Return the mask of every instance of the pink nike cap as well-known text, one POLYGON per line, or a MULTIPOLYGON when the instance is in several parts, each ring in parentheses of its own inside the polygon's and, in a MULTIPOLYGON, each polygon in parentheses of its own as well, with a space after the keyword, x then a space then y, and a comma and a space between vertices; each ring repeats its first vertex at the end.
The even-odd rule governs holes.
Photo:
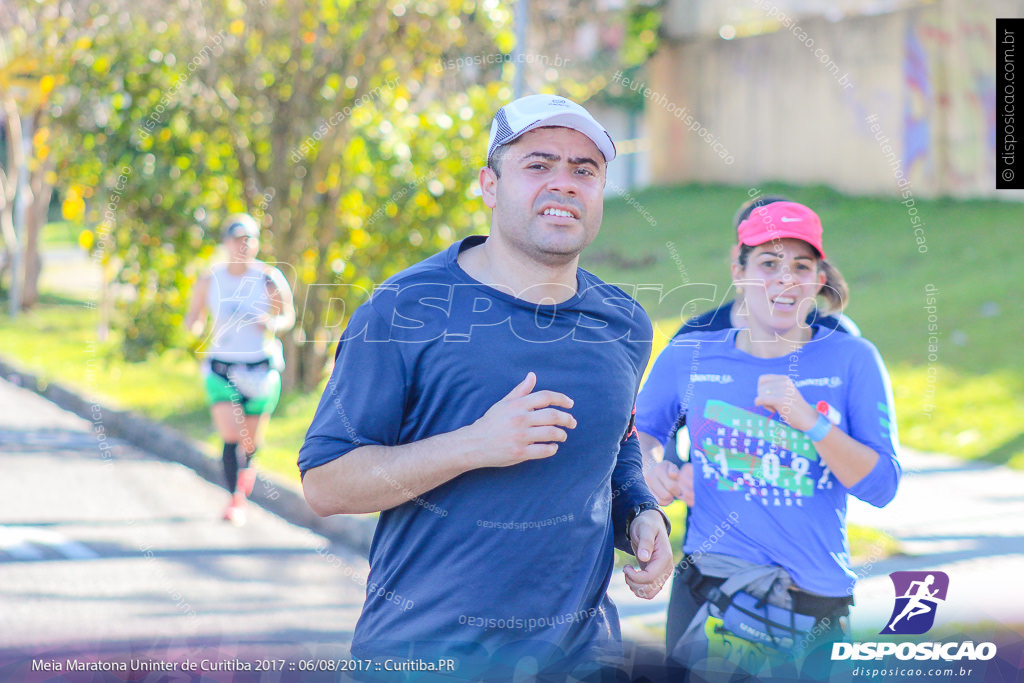
POLYGON ((757 207, 737 228, 739 243, 748 246, 758 246, 775 239, 792 238, 803 240, 816 249, 822 259, 826 258, 821 237, 823 232, 821 222, 817 214, 806 206, 795 202, 781 201, 757 207))

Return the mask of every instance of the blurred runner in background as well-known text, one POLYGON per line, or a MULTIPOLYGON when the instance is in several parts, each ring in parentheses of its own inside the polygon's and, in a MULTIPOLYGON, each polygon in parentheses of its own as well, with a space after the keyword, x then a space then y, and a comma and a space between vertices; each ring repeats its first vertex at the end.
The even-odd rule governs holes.
POLYGON ((255 258, 259 248, 259 226, 249 214, 236 214, 225 220, 224 239, 227 261, 213 266, 197 283, 185 322, 186 329, 198 336, 204 332, 208 315, 212 317, 212 326, 204 342, 202 367, 212 419, 224 443, 222 457, 227 487, 232 496, 222 518, 236 524, 244 524, 246 499, 253 489, 255 474, 251 461, 264 436, 269 419, 279 400, 281 388, 280 372, 284 365, 281 344, 274 334, 291 329, 295 318, 291 289, 280 270, 255 258))

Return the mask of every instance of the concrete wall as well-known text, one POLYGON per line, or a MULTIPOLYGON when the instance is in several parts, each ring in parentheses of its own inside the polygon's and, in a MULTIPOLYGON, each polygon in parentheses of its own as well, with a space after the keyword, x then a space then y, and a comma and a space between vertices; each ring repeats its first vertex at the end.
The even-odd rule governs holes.
POLYGON ((606 196, 613 196, 629 189, 644 187, 650 184, 650 156, 647 143, 649 139, 645 133, 645 118, 643 114, 617 107, 605 106, 587 103, 586 106, 593 116, 606 127, 617 146, 617 157, 608 167, 608 180, 606 188, 606 196))
POLYGON ((820 18, 797 20, 775 32, 727 41, 715 36, 680 41, 666 40, 650 63, 645 115, 650 142, 651 179, 654 184, 700 181, 756 186, 767 180, 830 185, 842 191, 857 194, 896 194, 909 181, 915 195, 994 196, 1024 200, 1024 193, 995 192, 995 17, 1023 16, 1024 2, 1017 0, 985 0, 981 2, 942 1, 926 7, 831 22, 820 18))

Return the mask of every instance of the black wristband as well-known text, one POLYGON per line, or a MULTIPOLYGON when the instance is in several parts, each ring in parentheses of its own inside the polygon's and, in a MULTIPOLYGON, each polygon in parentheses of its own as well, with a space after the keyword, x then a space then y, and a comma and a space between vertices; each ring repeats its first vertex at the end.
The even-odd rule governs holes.
POLYGON ((667 532, 670 536, 671 530, 671 524, 667 516, 662 509, 657 503, 645 502, 636 506, 632 509, 627 517, 626 526, 626 537, 627 541, 631 542, 630 531, 630 527, 634 519, 643 512, 650 510, 655 510, 659 512, 663 518, 667 532))

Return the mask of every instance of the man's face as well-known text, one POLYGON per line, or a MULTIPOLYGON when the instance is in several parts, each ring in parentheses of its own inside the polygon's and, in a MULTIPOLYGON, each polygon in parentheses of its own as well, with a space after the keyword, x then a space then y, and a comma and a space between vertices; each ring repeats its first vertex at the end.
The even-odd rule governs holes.
POLYGON ((500 178, 489 168, 481 169, 480 180, 484 203, 493 210, 491 238, 497 238, 539 263, 549 266, 561 266, 571 263, 598 234, 603 216, 603 192, 606 175, 606 163, 597 146, 585 135, 575 130, 562 127, 548 127, 533 130, 523 135, 505 150, 500 163, 500 178))
POLYGON ((248 236, 243 234, 235 237, 230 237, 225 240, 225 247, 232 261, 242 262, 251 260, 255 258, 259 249, 259 238, 248 236))

